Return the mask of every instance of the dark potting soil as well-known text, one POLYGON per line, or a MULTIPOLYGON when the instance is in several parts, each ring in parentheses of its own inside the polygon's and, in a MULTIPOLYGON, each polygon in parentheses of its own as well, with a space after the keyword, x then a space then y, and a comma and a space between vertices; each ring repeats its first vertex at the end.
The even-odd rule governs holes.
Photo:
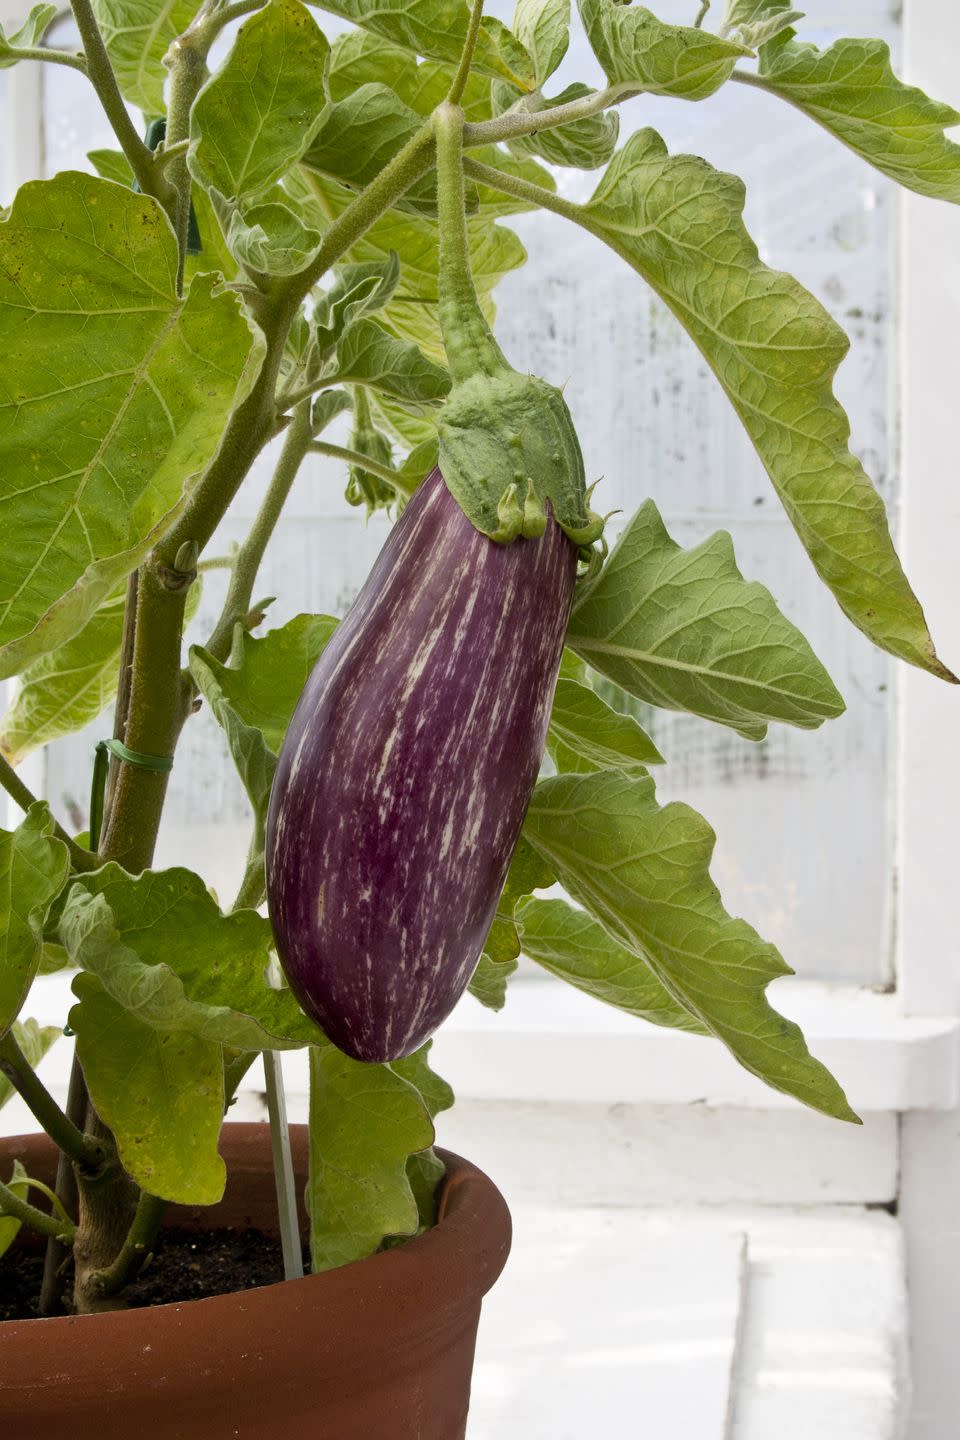
MULTIPOLYGON (((156 1250, 135 1285, 128 1288, 124 1297, 132 1308, 199 1299, 274 1283, 283 1280, 281 1242, 254 1229, 240 1231, 225 1229, 194 1231, 175 1227, 161 1231, 156 1250)), ((43 1252, 13 1250, 0 1259, 0 1321, 37 1318, 44 1259, 43 1252)), ((309 1255, 305 1250, 305 1268, 309 1267, 309 1255)))

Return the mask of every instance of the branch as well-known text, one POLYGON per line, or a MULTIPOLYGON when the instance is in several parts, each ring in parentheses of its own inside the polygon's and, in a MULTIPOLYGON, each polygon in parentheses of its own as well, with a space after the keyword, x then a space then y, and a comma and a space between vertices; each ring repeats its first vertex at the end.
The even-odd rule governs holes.
POLYGON ((169 212, 176 193, 157 171, 152 153, 138 134, 128 113, 89 0, 71 0, 71 6, 84 49, 87 73, 116 136, 142 191, 157 200, 169 212))
POLYGON ((586 118, 609 108, 639 93, 636 87, 624 83, 606 87, 589 96, 565 104, 535 111, 512 110, 487 122, 464 124, 462 144, 466 149, 497 143, 521 136, 532 134, 586 118))
POLYGON ((19 1220, 40 1233, 59 1240, 66 1244, 72 1244, 75 1238, 75 1228, 72 1222, 42 1211, 21 1198, 6 1184, 0 1181, 0 1215, 5 1215, 19 1220))
POLYGON ((404 496, 412 495, 414 487, 405 487, 398 472, 372 459, 363 453, 353 449, 322 441, 313 441, 309 447, 310 451, 341 460, 348 464, 362 469, 387 483, 404 496))
POLYGON ((78 70, 83 74, 87 74, 87 65, 83 55, 60 50, 43 46, 32 46, 30 47, 13 47, 12 58, 18 61, 36 61, 57 64, 78 70))
POLYGON ((456 73, 447 96, 447 104, 459 105, 467 83, 479 33, 483 9, 483 0, 473 0, 464 46, 456 73))
POLYGON ((0 1041, 0 1070, 19 1093, 42 1128, 60 1149, 79 1165, 90 1171, 100 1167, 104 1158, 102 1147, 79 1130, 59 1107, 23 1054, 11 1029, 0 1041))
POLYGON ((582 207, 559 196, 542 187, 469 158, 465 156, 463 164, 464 172, 485 185, 543 208, 551 210, 577 223, 584 224, 580 211, 582 207))
MULTIPOLYGON (((6 759, 0 754, 0 785, 24 812, 39 801, 21 779, 6 759)), ((54 821, 54 832, 57 838, 67 846, 73 868, 78 871, 90 871, 98 868, 104 863, 98 854, 85 850, 63 829, 58 822, 54 821)))
POLYGON ((230 650, 234 626, 249 610, 256 578, 266 549, 312 438, 309 400, 302 400, 295 409, 274 474, 252 528, 234 558, 228 591, 220 617, 206 647, 217 659, 224 660, 230 650))
POLYGON ((151 1252, 168 1202, 141 1190, 134 1216, 127 1235, 120 1250, 110 1266, 95 1272, 90 1279, 91 1285, 104 1299, 115 1295, 134 1280, 151 1252))

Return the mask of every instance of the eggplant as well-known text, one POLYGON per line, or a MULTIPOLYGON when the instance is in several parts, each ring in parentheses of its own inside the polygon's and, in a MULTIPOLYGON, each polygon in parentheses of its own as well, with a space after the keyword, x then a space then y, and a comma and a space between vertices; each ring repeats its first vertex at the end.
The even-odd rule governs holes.
POLYGON ((337 1046, 358 1061, 383 1062, 411 1054, 428 1038, 454 1007, 473 973, 492 921, 541 761, 577 571, 578 549, 549 514, 540 537, 497 544, 473 526, 435 468, 422 483, 394 527, 359 595, 309 676, 281 750, 268 813, 266 845, 268 899, 281 966, 298 1001, 337 1046))

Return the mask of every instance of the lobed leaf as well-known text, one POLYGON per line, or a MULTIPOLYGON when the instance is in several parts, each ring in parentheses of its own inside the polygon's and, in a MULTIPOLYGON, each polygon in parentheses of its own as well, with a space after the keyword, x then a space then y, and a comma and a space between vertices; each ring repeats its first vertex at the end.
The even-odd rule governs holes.
POLYGON ((74 964, 94 975, 115 1003, 148 1028, 240 1050, 286 1049, 325 1043, 321 1032, 302 1012, 289 989, 274 989, 267 980, 273 943, 269 921, 252 910, 239 910, 224 916, 199 876, 184 868, 144 872, 134 878, 113 862, 73 884, 60 920, 60 937, 74 964))
POLYGON ((718 37, 703 29, 665 23, 644 6, 625 6, 620 0, 578 0, 581 18, 592 47, 611 85, 629 86, 629 93, 651 93, 691 100, 708 98, 729 78, 737 60, 752 53, 746 46, 718 37))
POLYGON ((570 0, 517 0, 514 13, 512 30, 531 56, 535 85, 540 88, 559 66, 569 47, 570 0))
POLYGON ((310 1216, 312 1269, 316 1272, 363 1259, 377 1251, 386 1236, 413 1235, 420 1226, 419 1209, 407 1172, 410 1155, 430 1149, 435 1133, 428 1107, 418 1089, 391 1066, 356 1062, 332 1046, 310 1049, 309 1168, 307 1203, 310 1216))
POLYGON ((361 319, 350 326, 344 333, 338 344, 335 370, 329 382, 333 384, 361 384, 398 400, 427 405, 438 403, 448 394, 451 382, 448 371, 430 359, 412 342, 399 339, 385 332, 376 321, 361 319))
POLYGON ((646 960, 620 944, 587 911, 575 909, 561 899, 526 899, 519 903, 516 914, 523 953, 552 974, 590 996, 656 1025, 702 1035, 711 1034, 710 1030, 665 988, 646 960))
MULTIPOLYGON (((452 64, 458 63, 465 42, 469 12, 462 0, 312 0, 317 7, 347 19, 393 44, 421 55, 452 64)), ((506 26, 494 18, 486 17, 482 21, 473 63, 474 70, 482 74, 504 76, 525 89, 534 88, 533 65, 525 49, 506 26)))
POLYGON ((960 204, 960 145, 945 136, 945 128, 960 125, 960 113, 951 106, 930 98, 923 91, 903 83, 892 71, 888 44, 876 39, 847 38, 838 40, 825 51, 782 35, 774 42, 763 45, 758 76, 744 77, 802 110, 869 163, 902 186, 922 194, 960 204))
MULTIPOLYGON (((33 1017, 22 1021, 16 1021, 11 1028, 18 1047, 32 1068, 36 1069, 47 1052, 63 1033, 61 1026, 41 1026, 33 1017)), ((16 1094, 12 1084, 4 1074, 0 1072, 0 1109, 16 1094)))
MULTIPOLYGON (((469 993, 488 1009, 498 1012, 505 1006, 507 983, 518 967, 517 959, 512 956, 496 960, 485 949, 478 961, 476 969, 468 985, 469 993)), ((519 943, 516 951, 519 955, 519 943)))
POLYGON ((217 290, 213 276, 197 276, 184 299, 176 295, 177 246, 167 218, 151 199, 90 175, 68 172, 20 188, 8 218, 0 226, 0 341, 7 361, 0 382, 0 532, 4 537, 0 577, 0 677, 14 673, 77 634, 112 590, 139 562, 182 507, 196 479, 217 450, 227 416, 253 385, 264 344, 236 295, 217 290))
POLYGON ((30 808, 20 826, 12 831, 0 830, 0 1037, 6 1034, 19 1014, 40 964, 43 945, 43 926, 50 906, 66 884, 70 867, 68 847, 54 835, 54 823, 45 802, 36 802, 30 808))
POLYGON ((749 739, 762 740, 770 720, 812 729, 844 712, 843 700, 802 634, 782 615, 769 591, 758 583, 744 581, 737 567, 729 534, 721 531, 689 551, 670 539, 654 503, 649 499, 636 513, 595 580, 586 585, 575 602, 566 642, 578 655, 633 696, 662 708, 687 711, 730 726, 749 739))
MULTIPOLYGON (((381 83, 365 83, 327 106, 303 159, 303 165, 350 186, 360 188, 370 183, 423 126, 423 118, 400 99, 388 85, 381 83)), ((437 206, 437 185, 435 171, 418 180, 397 203, 400 208, 435 214, 437 206)))
POLYGON ((846 336, 818 302, 791 276, 767 268, 742 223, 743 183, 690 156, 669 157, 661 137, 649 129, 634 134, 615 158, 587 206, 570 208, 571 215, 606 242, 653 287, 697 343, 740 416, 813 563, 850 619, 880 647, 945 679, 953 678, 936 656, 920 606, 904 574, 891 539, 882 500, 849 447, 849 423, 832 390, 832 377, 849 344, 846 336))
POLYGON ((830 1116, 856 1120, 836 1080, 809 1052, 799 1027, 774 1011, 764 993, 770 981, 790 972, 775 947, 763 941, 745 921, 729 917, 708 871, 716 837, 706 821, 687 806, 673 802, 662 808, 656 802, 653 780, 607 771, 588 776, 566 775, 539 782, 526 817, 524 835, 549 863, 570 895, 588 909, 615 941, 647 964, 672 998, 726 1045, 740 1064, 767 1084, 830 1116))
POLYGON ((141 1188, 163 1199, 182 1204, 212 1205, 222 1197, 227 1173, 217 1148, 224 1107, 222 1051, 218 1043, 181 1030, 157 1030, 112 998, 95 976, 81 973, 72 982, 78 1001, 68 1015, 85 1079, 96 1110, 114 1136, 123 1168, 141 1188))
POLYGON ((297 0, 270 0, 242 26, 224 65, 208 80, 196 98, 191 113, 191 137, 187 163, 198 184, 229 199, 258 194, 275 182, 304 154, 319 123, 326 102, 325 75, 330 46, 306 7, 297 0))
POLYGON ((559 772, 587 773, 610 768, 629 774, 643 773, 648 765, 663 763, 663 759, 654 743, 633 717, 614 710, 590 686, 562 676, 558 681, 554 697, 547 739, 547 749, 559 772))

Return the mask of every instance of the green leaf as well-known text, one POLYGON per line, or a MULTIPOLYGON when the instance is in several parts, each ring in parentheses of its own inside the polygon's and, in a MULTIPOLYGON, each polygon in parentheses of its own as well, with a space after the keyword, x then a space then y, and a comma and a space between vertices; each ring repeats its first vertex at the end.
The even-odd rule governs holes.
POLYGON ((643 773, 647 765, 663 763, 663 758, 652 741, 633 717, 614 710, 590 687, 569 678, 560 678, 556 687, 547 739, 547 749, 558 770, 582 773, 611 768, 630 774, 643 773))
POLYGON ((737 410, 811 559, 850 619, 882 648, 945 679, 951 675, 937 659, 921 609, 903 573, 889 534, 883 503, 849 447, 849 423, 832 390, 832 378, 850 343, 819 302, 792 277, 765 266, 743 224, 744 184, 691 156, 668 157, 663 141, 650 129, 636 133, 616 156, 590 202, 572 215, 607 243, 650 284, 692 336, 737 410))
POLYGON ((702 1035, 711 1031, 670 993, 644 959, 618 943, 586 911, 574 909, 561 899, 527 899, 519 903, 516 914, 523 953, 554 975, 592 997, 656 1025, 702 1035))
POLYGON ((227 702, 244 724, 261 732, 267 749, 279 753, 287 727, 310 672, 339 623, 335 618, 323 615, 302 614, 258 638, 238 626, 229 665, 224 665, 208 656, 204 657, 204 664, 227 702))
POLYGON ((396 289, 400 276, 400 262, 395 252, 389 252, 384 258, 362 263, 338 266, 332 286, 316 297, 314 309, 314 328, 318 352, 325 358, 333 352, 345 329, 359 319, 377 312, 385 306, 396 289))
POLYGON ((372 411, 386 432, 402 446, 414 451, 423 446, 436 443, 437 437, 435 418, 431 413, 404 404, 378 392, 370 392, 369 397, 372 411))
MULTIPOLYGON (((526 136, 516 137, 510 141, 510 150, 522 155, 538 156, 553 165, 588 170, 598 168, 608 163, 615 150, 619 132, 619 117, 616 111, 609 110, 582 119, 526 136)), ((538 95, 528 97, 524 110, 539 113, 595 94, 589 86, 575 82, 551 99, 538 95)), ((501 83, 493 82, 492 91, 497 112, 501 113, 515 103, 518 97, 516 90, 501 83)))
POLYGON ((787 31, 792 35, 792 25, 803 17, 803 13, 775 0, 728 0, 721 32, 725 37, 732 33, 743 44, 754 50, 787 31))
POLYGON ((275 989, 267 982, 273 944, 269 921, 252 910, 241 909, 224 916, 199 876, 184 868, 144 872, 134 878, 113 862, 72 885, 60 922, 60 938, 75 964, 96 976, 113 1000, 146 1026, 161 1033, 188 1034, 202 1041, 242 1050, 284 1049, 324 1043, 320 1030, 304 1015, 289 989, 275 989))
MULTIPOLYGON (((441 361, 444 352, 437 313, 438 283, 438 232, 436 222, 428 217, 392 209, 382 216, 353 248, 351 256, 354 261, 382 261, 395 251, 402 267, 399 282, 390 302, 380 313, 381 320, 397 337, 414 343, 432 359, 441 361)), ((492 291, 505 274, 523 264, 527 254, 517 235, 479 215, 467 219, 470 262, 476 287, 488 321, 493 319, 492 291)), ((296 176, 288 176, 285 185, 305 211, 305 222, 322 226, 341 213, 352 198, 352 192, 337 182, 301 168, 296 176)))
MULTIPOLYGON (((12 1031, 18 1047, 32 1068, 36 1069, 46 1053, 63 1033, 61 1026, 42 1026, 32 1017, 20 1022, 13 1023, 12 1031)), ((7 1077, 0 1072, 0 1109, 17 1093, 7 1077)))
MULTIPOLYGON (((17 1217, 0 1214, 0 1259, 16 1240, 23 1223, 17 1217)), ((14 1159, 9 1180, 5 1182, 16 1197, 21 1200, 26 1200, 29 1192, 29 1185, 27 1172, 21 1161, 14 1159)))
POLYGON ((16 51, 40 46, 46 32, 59 12, 56 4, 39 4, 32 7, 26 20, 20 28, 8 36, 0 24, 0 68, 7 68, 17 63, 19 57, 16 51))
POLYGON ((455 1099, 452 1087, 430 1067, 429 1058, 433 1043, 431 1039, 410 1056, 392 1061, 389 1068, 417 1090, 431 1119, 435 1119, 438 1114, 451 1108, 455 1099))
POLYGON ((429 1112, 417 1088, 388 1065, 373 1065, 354 1061, 332 1046, 310 1049, 310 1102, 309 1121, 310 1163, 307 1200, 310 1215, 312 1269, 317 1272, 365 1258, 379 1249, 385 1237, 416 1234, 420 1222, 417 1202, 406 1170, 410 1155, 430 1148, 435 1135, 429 1112))
MULTIPOLYGON (((400 99, 387 84, 369 83, 357 88, 343 98, 328 105, 303 160, 305 166, 359 189, 371 182, 400 150, 423 126, 423 118, 400 99)), ((397 203, 402 208, 436 214, 437 186, 435 171, 418 180, 397 203)))
POLYGON ((278 276, 293 275, 306 268, 323 239, 320 233, 303 225, 298 216, 283 203, 266 203, 234 212, 231 217, 228 235, 228 244, 233 255, 252 271, 278 276))
POLYGON ((0 676, 10 675, 77 633, 124 576, 134 569, 181 507, 218 446, 228 413, 249 392, 262 358, 263 344, 236 295, 216 290, 213 276, 196 277, 184 299, 176 295, 176 243, 168 220, 152 199, 87 174, 69 172, 21 187, 8 219, 0 225, 0 344, 6 361, 0 384, 0 532, 5 538, 0 576, 0 676))
POLYGON ((352 402, 348 391, 336 389, 328 389, 321 392, 313 398, 311 410, 311 424, 313 435, 319 435, 340 414, 350 410, 352 402))
MULTIPOLYGON (((430 61, 418 63, 416 55, 367 31, 355 28, 336 38, 332 44, 328 81, 329 94, 334 101, 345 99, 366 83, 386 84, 408 106, 425 119, 446 96, 453 78, 453 67, 430 61)), ((471 71, 461 103, 468 121, 482 121, 492 117, 489 80, 471 71)))
POLYGON ((812 729, 843 712, 843 700, 802 634, 782 615, 769 591, 757 582, 745 582, 737 567, 729 534, 720 532, 687 551, 669 537, 654 503, 649 500, 637 511, 597 578, 584 588, 574 607, 566 642, 584 660, 637 698, 662 708, 687 711, 732 727, 748 739, 762 739, 771 720, 812 729))
POLYGON ((891 68, 889 46, 881 40, 856 38, 840 39, 823 52, 814 45, 783 38, 763 47, 759 75, 744 77, 798 107, 873 166, 903 186, 924 195, 960 203, 960 145, 946 137, 943 129, 960 124, 960 113, 950 105, 931 99, 922 91, 899 80, 891 68))
POLYGON ((156 1196, 180 1204, 214 1205, 222 1196, 227 1172, 217 1150, 224 1106, 221 1045, 181 1030, 158 1031, 112 998, 93 974, 75 976, 72 986, 79 1002, 70 1011, 69 1024, 76 1033, 77 1050, 89 1091, 100 1117, 113 1133, 123 1167, 139 1186, 156 1196))
MULTIPOLYGON (((469 11, 463 0, 315 0, 317 7, 347 19, 392 43, 424 56, 454 64, 458 63, 465 41, 469 11)), ((504 76, 527 90, 534 87, 533 67, 529 55, 507 27, 495 19, 487 17, 482 21, 473 63, 474 70, 483 74, 504 76)))
POLYGON ((436 404, 448 394, 451 382, 448 371, 428 358, 414 343, 398 339, 386 333, 375 321, 362 319, 351 325, 344 333, 338 345, 336 368, 330 383, 362 384, 400 400, 425 404, 436 404))
POLYGON ((163 92, 168 73, 162 62, 172 42, 187 28, 197 11, 197 0, 92 0, 92 5, 117 81, 125 99, 151 117, 163 115, 165 110, 163 92))
POLYGON ((480 957, 475 971, 468 985, 469 993, 487 1008, 498 1012, 505 1006, 507 983, 518 967, 516 958, 511 958, 496 960, 485 950, 480 957))
POLYGON ((856 1120, 834 1078, 809 1052, 799 1028, 773 1010, 763 992, 770 981, 790 972, 775 947, 763 941, 746 922, 728 916, 708 871, 716 836, 703 818, 684 804, 657 805, 653 781, 608 771, 589 776, 565 775, 538 783, 525 823, 524 834, 554 868, 568 893, 593 914, 618 943, 646 962, 670 995, 727 1046, 739 1063, 768 1084, 831 1116, 856 1120))
POLYGON ((562 62, 569 46, 570 0, 517 0, 512 25, 513 32, 529 53, 532 61, 536 87, 541 87, 562 62))
POLYGON ((129 189, 133 187, 134 175, 126 156, 120 151, 105 148, 87 151, 87 157, 100 177, 117 183, 129 189))
POLYGON ((518 901, 535 890, 551 886, 556 881, 555 873, 522 834, 513 855, 504 888, 498 901, 497 910, 477 968, 468 986, 471 994, 483 1004, 495 1010, 501 1009, 505 1003, 507 982, 516 969, 521 947, 514 914, 518 901))
POLYGON ((304 5, 297 0, 270 0, 242 26, 226 62, 206 83, 193 104, 188 164, 194 178, 205 188, 216 190, 228 199, 257 194, 273 184, 307 150, 326 102, 325 75, 330 45, 304 5))
POLYGON ((736 60, 752 53, 744 46, 718 37, 702 29, 664 23, 644 6, 626 6, 619 0, 578 0, 581 17, 592 47, 611 84, 627 87, 629 93, 645 92, 692 100, 701 100, 713 94, 731 75, 736 60))
POLYGON ((36 801, 30 808, 20 826, 13 831, 0 830, 0 1038, 7 1033, 23 1005, 40 963, 43 941, 43 927, 48 909, 66 883, 70 864, 66 845, 54 836, 54 822, 45 803, 36 801))
MULTIPOLYGON (((80 729, 97 717, 116 696, 126 588, 125 583, 119 592, 107 598, 80 632, 59 648, 40 657, 22 672, 12 703, 0 722, 0 752, 14 765, 38 747, 80 729)), ((196 612, 202 585, 196 581, 189 589, 186 610, 187 620, 196 612)))

